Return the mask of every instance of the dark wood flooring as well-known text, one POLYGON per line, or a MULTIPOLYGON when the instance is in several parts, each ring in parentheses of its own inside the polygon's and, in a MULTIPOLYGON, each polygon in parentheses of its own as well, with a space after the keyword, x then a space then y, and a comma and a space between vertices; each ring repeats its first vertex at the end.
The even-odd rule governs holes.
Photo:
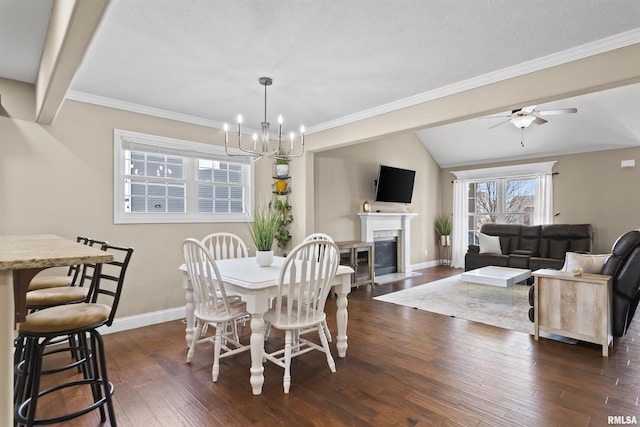
MULTIPOLYGON (((335 426, 607 426, 611 416, 634 417, 640 423, 640 326, 637 320, 625 337, 617 341, 608 358, 602 357, 599 346, 581 343, 574 345, 543 339, 537 342, 529 335, 378 301, 372 297, 446 277, 461 271, 444 267, 420 270, 421 276, 393 283, 355 288, 349 297, 348 352, 346 359, 337 358, 335 343, 331 343, 338 371, 331 374, 323 354, 314 352, 293 360, 291 394, 283 395, 281 369, 270 363, 265 363, 265 382, 262 396, 252 396, 249 380, 250 356, 248 352, 222 360, 218 383, 211 383, 212 345, 200 346, 191 365, 185 364, 186 348, 183 322, 177 321, 106 335, 110 378, 115 387, 117 421, 119 426, 302 426, 306 425, 335 426)), ((63 399, 51 397, 38 406, 41 414, 57 413, 86 399, 85 393, 69 391, 63 399)), ((96 411, 64 425, 69 426, 98 426, 99 418, 96 411)), ((335 338, 335 300, 329 300, 327 309, 330 328, 335 338)), ((282 337, 276 334, 270 337, 268 348, 281 343, 282 337)), ((249 324, 241 333, 248 339, 249 324)))

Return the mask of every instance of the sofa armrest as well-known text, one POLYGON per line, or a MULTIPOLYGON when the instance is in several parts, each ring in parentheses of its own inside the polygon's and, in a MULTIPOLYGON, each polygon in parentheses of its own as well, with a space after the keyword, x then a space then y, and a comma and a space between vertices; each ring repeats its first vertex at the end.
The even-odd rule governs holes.
POLYGON ((474 253, 478 254, 479 252, 479 246, 477 245, 468 245, 468 253, 474 253))

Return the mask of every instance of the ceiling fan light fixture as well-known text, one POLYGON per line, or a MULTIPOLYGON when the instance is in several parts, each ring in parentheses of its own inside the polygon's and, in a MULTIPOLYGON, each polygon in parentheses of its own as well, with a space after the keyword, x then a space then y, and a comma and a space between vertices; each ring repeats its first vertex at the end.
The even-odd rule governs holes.
POLYGON ((527 115, 523 116, 517 116, 510 119, 511 123, 518 128, 525 128, 531 125, 536 119, 536 117, 532 115, 527 115))

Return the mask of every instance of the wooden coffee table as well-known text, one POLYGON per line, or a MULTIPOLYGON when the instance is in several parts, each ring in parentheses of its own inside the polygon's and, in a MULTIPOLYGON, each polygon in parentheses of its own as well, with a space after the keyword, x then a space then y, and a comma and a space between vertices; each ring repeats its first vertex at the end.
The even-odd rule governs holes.
POLYGON ((493 266, 488 266, 477 269, 468 271, 461 274, 461 279, 466 282, 476 283, 502 287, 507 287, 526 280, 531 277, 531 271, 527 269, 493 266))

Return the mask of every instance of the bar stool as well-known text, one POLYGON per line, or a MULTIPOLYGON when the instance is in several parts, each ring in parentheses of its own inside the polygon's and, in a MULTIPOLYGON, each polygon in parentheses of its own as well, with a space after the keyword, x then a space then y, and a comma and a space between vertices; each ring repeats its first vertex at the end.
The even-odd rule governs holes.
MULTIPOLYGON (((91 290, 89 286, 84 286, 92 282, 94 274, 95 264, 83 264, 71 267, 76 269, 68 286, 63 284, 68 276, 46 276, 41 278, 42 280, 37 282, 35 277, 31 283, 26 298, 27 309, 31 312, 45 308, 66 304, 83 302, 87 302, 91 290)), ((84 243, 89 246, 102 247, 109 242, 90 239, 84 243)))
POLYGON ((24 342, 23 360, 15 366, 21 371, 16 377, 17 381, 15 389, 15 416, 16 424, 29 426, 59 423, 78 417, 99 408, 101 422, 106 421, 105 406, 112 426, 117 426, 111 396, 114 387, 109 381, 102 337, 97 328, 104 325, 108 326, 112 324, 120 299, 125 274, 133 252, 133 248, 120 247, 104 243, 101 249, 114 254, 114 261, 102 264, 96 264, 94 278, 92 282, 89 302, 84 303, 63 305, 47 308, 30 313, 25 321, 17 325, 20 340, 24 342), (43 419, 36 419, 36 411, 39 398, 64 389, 84 386, 90 386, 93 403, 71 413, 43 419), (43 371, 43 358, 53 352, 45 350, 53 340, 73 336, 77 345, 75 350, 79 356, 73 363, 43 371), (82 374, 80 379, 73 378, 40 391, 41 375, 54 374, 74 367, 81 367, 82 374))
MULTIPOLYGON (((28 289, 28 291, 61 287, 76 286, 82 268, 82 264, 70 265, 66 276, 57 276, 53 275, 43 276, 37 276, 31 280, 28 289)), ((77 242, 88 246, 90 239, 79 235, 76 239, 77 242)))
MULTIPOLYGON (((81 264, 71 267, 69 271, 76 271, 71 276, 44 276, 40 282, 31 281, 30 290, 34 284, 37 289, 28 291, 26 298, 26 305, 29 312, 33 312, 46 308, 67 304, 89 302, 91 290, 91 285, 94 279, 96 264, 81 264), (69 285, 64 285, 68 278, 72 278, 69 285), (46 283, 49 286, 42 286, 46 283)), ((19 337, 15 341, 14 364, 20 362, 23 358, 22 353, 24 346, 24 340, 19 337)), ((89 246, 99 247, 102 249, 108 242, 93 239, 78 237, 78 242, 89 246)), ((70 335, 69 340, 70 346, 66 348, 72 352, 76 358, 74 351, 75 345, 73 341, 74 337, 70 335)), ((59 339, 49 344, 58 344, 62 339, 59 339)))

